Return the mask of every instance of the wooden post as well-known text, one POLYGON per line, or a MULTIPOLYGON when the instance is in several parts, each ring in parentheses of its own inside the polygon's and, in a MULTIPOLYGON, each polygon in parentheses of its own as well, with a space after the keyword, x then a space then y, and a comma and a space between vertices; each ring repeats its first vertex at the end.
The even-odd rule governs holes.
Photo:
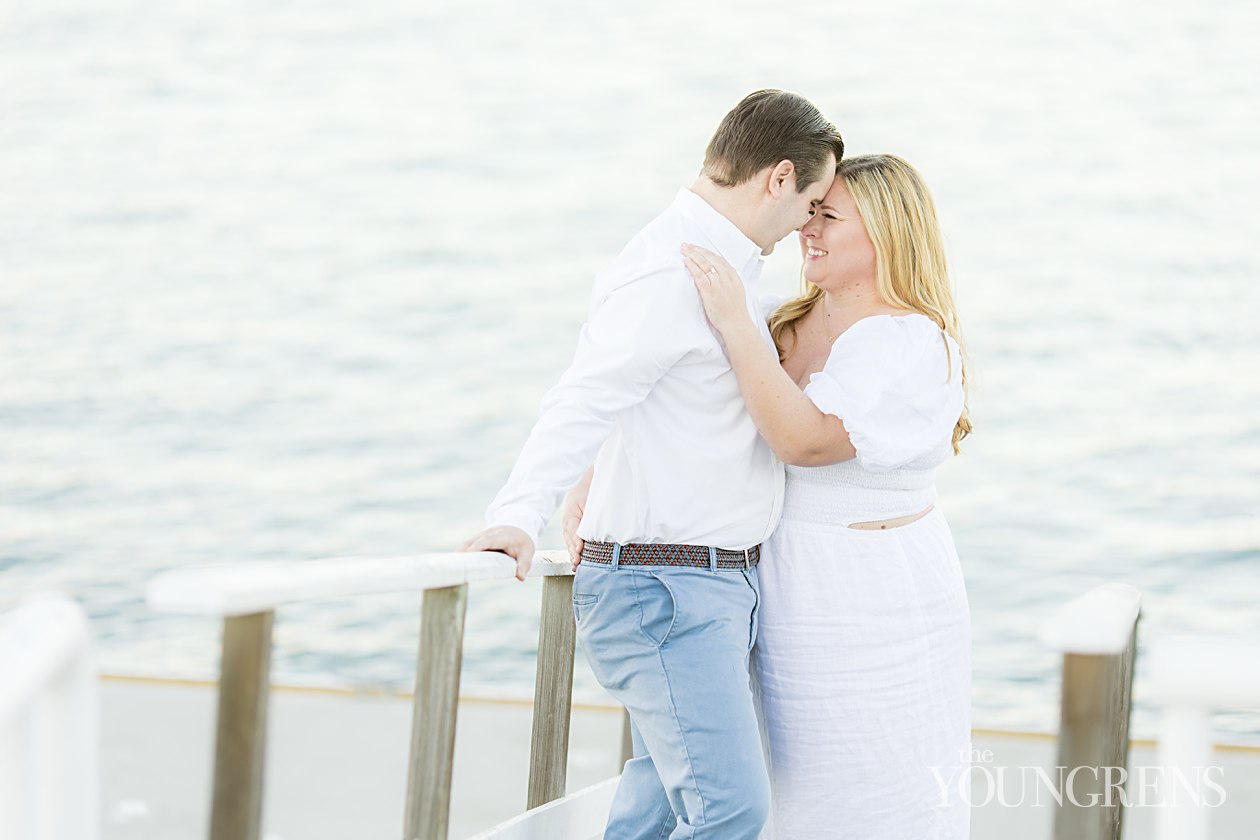
POLYGON ((1136 650, 1137 627, 1135 622, 1125 650, 1117 655, 1068 654, 1064 656, 1060 730, 1057 762, 1062 803, 1057 806, 1054 828, 1054 840, 1120 840, 1123 814, 1120 792, 1123 788, 1120 772, 1114 768, 1128 768, 1132 683, 1136 650))
POLYGON ((565 796, 566 791, 568 750, 570 734, 576 630, 572 602, 573 576, 565 575, 544 577, 533 718, 527 810, 565 796))
POLYGON ((445 840, 448 833, 453 756, 468 584, 425 591, 422 602, 421 625, 408 773, 403 840, 445 840))
POLYGON ((218 704, 215 769, 210 831, 210 840, 258 840, 261 827, 270 666, 274 611, 225 618, 224 622, 218 704))

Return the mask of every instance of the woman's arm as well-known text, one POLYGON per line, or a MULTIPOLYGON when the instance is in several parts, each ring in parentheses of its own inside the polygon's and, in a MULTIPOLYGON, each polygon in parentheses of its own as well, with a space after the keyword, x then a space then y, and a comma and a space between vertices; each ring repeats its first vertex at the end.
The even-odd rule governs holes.
POLYGON ((720 333, 726 345, 727 353, 749 412, 763 438, 784 462, 800 466, 818 466, 836 463, 857 457, 842 420, 818 409, 781 367, 773 349, 767 346, 748 313, 743 281, 730 265, 718 255, 696 246, 683 245, 685 264, 697 287, 709 320, 720 333))

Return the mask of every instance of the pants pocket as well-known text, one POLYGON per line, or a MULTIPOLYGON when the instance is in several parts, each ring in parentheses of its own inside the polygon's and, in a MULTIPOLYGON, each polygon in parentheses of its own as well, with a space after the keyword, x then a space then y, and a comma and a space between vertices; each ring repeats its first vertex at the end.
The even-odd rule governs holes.
POLYGON ((753 595, 753 601, 749 624, 748 650, 751 650, 755 643, 759 627, 759 604, 760 600, 759 585, 755 569, 743 570, 742 574, 753 595))
POLYGON ((582 622, 593 606, 597 603, 599 596, 593 593, 574 593, 572 596, 572 605, 575 621, 582 622))
POLYGON ((677 618, 677 601, 673 591, 663 578, 648 572, 634 572, 635 594, 639 609, 640 631, 655 645, 660 648, 666 644, 677 618))

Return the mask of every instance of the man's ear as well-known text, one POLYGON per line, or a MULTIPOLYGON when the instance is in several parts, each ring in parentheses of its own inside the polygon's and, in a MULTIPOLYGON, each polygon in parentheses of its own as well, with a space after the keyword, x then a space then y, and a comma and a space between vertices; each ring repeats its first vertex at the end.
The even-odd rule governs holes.
POLYGON ((791 160, 784 159, 770 170, 768 189, 771 195, 776 199, 780 199, 786 191, 795 191, 795 166, 791 160))

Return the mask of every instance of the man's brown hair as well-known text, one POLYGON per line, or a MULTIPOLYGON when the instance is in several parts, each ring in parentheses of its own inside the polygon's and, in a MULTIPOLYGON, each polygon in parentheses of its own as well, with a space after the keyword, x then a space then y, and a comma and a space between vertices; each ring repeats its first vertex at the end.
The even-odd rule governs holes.
POLYGON ((843 156, 844 143, 838 130, 812 103, 798 94, 771 89, 750 93, 723 118, 707 147, 704 162, 704 174, 720 186, 733 187, 746 182, 759 172, 784 160, 791 160, 795 167, 797 192, 801 192, 822 177, 829 164, 828 153, 834 154, 837 164, 843 156))

